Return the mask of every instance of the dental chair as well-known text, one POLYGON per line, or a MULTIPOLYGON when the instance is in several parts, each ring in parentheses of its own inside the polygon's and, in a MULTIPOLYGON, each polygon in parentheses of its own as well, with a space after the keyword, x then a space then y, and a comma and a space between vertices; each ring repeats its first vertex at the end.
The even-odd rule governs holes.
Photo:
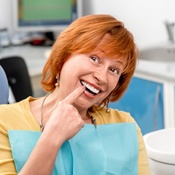
POLYGON ((5 73, 2 67, 0 65, 0 104, 7 104, 8 103, 9 91, 9 87, 7 78, 5 73))
POLYGON ((16 102, 20 101, 28 97, 29 96, 33 96, 33 91, 31 82, 27 66, 23 58, 18 56, 9 56, 11 57, 7 57, 0 59, 0 64, 4 70, 4 71, 6 74, 8 81, 9 86, 12 92, 16 102))

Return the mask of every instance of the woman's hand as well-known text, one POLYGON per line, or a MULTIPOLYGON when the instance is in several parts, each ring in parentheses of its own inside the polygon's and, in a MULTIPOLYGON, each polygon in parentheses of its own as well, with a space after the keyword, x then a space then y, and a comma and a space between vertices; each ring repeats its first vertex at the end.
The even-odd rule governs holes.
POLYGON ((73 104, 76 100, 83 92, 85 88, 84 86, 78 88, 70 94, 63 100, 57 103, 56 107, 52 112, 50 117, 46 124, 45 128, 43 132, 48 132, 53 136, 55 136, 56 137, 52 139, 60 138, 62 143, 63 142, 71 138, 84 126, 84 122, 81 117, 78 111, 73 105, 73 104))
POLYGON ((57 103, 56 107, 55 107, 50 116, 50 117, 47 122, 43 132, 37 143, 30 156, 26 163, 22 169, 19 174, 21 175, 26 174, 34 175, 37 174, 37 175, 50 174, 52 173, 56 158, 56 157, 61 146, 64 142, 74 136, 84 125, 84 121, 82 120, 80 115, 78 111, 73 105, 73 104, 76 100, 83 92, 85 88, 83 87, 79 87, 81 88, 78 88, 70 94, 63 100, 57 103))

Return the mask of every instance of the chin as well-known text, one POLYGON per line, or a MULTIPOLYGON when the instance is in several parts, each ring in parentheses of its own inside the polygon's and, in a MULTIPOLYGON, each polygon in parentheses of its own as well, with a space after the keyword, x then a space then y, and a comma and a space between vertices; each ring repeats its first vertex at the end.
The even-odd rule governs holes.
POLYGON ((78 109, 86 110, 94 105, 95 104, 90 103, 89 101, 83 100, 77 100, 74 102, 74 106, 78 109))

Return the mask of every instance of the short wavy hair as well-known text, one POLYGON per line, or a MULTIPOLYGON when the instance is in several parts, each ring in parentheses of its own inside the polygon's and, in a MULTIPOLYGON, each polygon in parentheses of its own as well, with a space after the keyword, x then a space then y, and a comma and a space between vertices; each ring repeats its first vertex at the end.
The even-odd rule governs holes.
POLYGON ((50 55, 44 67, 43 72, 41 83, 45 91, 53 91, 55 88, 56 77, 60 72, 64 63, 66 62, 70 55, 74 53, 81 54, 88 53, 95 49, 100 42, 107 33, 111 36, 102 47, 108 55, 117 55, 122 58, 127 59, 126 66, 120 77, 119 81, 116 87, 110 94, 102 103, 104 104, 107 100, 113 102, 118 100, 123 94, 127 88, 135 70, 137 61, 138 51, 132 35, 124 26, 122 22, 117 20, 116 18, 110 15, 104 14, 97 14, 93 15, 88 15, 80 18, 75 21, 65 30, 61 33, 56 40, 55 44, 54 44, 50 55))

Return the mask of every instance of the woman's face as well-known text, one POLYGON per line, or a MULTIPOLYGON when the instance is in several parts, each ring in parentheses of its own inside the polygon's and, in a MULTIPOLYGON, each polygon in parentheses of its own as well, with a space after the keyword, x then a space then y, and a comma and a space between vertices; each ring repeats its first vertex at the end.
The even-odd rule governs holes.
POLYGON ((64 64, 61 71, 60 76, 60 84, 59 89, 63 98, 64 98, 73 91, 77 88, 81 86, 85 86, 86 88, 83 94, 80 95, 74 103, 75 106, 80 109, 85 110, 94 105, 97 105, 107 97, 116 86, 119 80, 120 76, 124 69, 126 64, 126 59, 122 58, 114 57, 107 57, 104 51, 100 50, 95 50, 88 54, 76 54, 71 56, 64 64))

